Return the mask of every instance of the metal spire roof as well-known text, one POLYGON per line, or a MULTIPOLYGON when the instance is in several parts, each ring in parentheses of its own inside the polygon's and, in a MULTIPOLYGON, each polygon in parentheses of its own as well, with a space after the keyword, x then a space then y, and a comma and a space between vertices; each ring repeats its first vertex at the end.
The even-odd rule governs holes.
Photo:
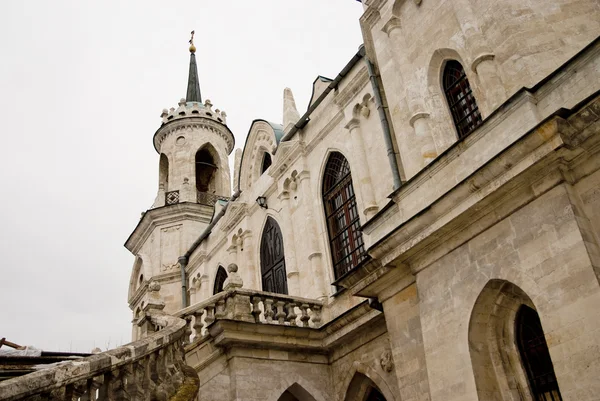
POLYGON ((190 61, 188 81, 186 98, 186 102, 202 102, 199 81, 196 61, 195 56, 196 47, 195 47, 193 42, 194 30, 191 33, 190 45, 189 49, 190 53, 190 61))

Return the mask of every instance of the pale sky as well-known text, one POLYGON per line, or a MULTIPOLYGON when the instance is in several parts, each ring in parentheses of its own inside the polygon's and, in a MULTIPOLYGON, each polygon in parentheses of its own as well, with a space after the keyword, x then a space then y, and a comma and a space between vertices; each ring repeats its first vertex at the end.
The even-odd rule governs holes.
POLYGON ((292 88, 301 115, 306 109, 316 75, 334 78, 352 57, 362 42, 358 20, 363 6, 355 0, 197 0, 193 1, 117 0, 0 0, 0 106, 2 150, 0 173, 3 189, 0 198, 0 338, 50 351, 91 351, 92 347, 111 348, 131 341, 131 313, 127 304, 127 291, 134 257, 122 246, 144 211, 154 202, 158 183, 158 156, 152 146, 152 136, 160 124, 161 109, 174 107, 185 94, 189 61, 188 42, 190 30, 196 30, 197 57, 202 95, 228 114, 228 124, 236 138, 236 147, 243 146, 252 119, 261 118, 281 123, 283 88, 292 88))

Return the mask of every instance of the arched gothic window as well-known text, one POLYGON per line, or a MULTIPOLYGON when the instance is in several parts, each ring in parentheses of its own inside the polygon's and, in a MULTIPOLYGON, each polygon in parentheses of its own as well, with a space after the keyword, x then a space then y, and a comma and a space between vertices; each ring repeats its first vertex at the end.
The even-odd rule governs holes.
POLYGON ((272 162, 272 160, 270 154, 267 152, 265 152, 263 158, 261 169, 261 174, 262 174, 271 166, 272 162))
POLYGON ((562 400, 546 341, 539 317, 536 311, 526 305, 522 305, 519 310, 516 320, 516 330, 517 343, 523 365, 526 371, 533 397, 535 401, 560 401, 562 400))
POLYGON ((263 291, 284 294, 288 294, 286 269, 285 266, 284 247, 283 240, 280 228, 276 221, 272 218, 268 216, 263 232, 260 247, 261 268, 262 280, 262 287, 263 291))
POLYGON ((223 291, 224 284, 228 276, 227 272, 225 270, 222 266, 219 266, 219 267, 216 274, 213 291, 213 295, 223 291))
POLYGON ((359 217, 349 164, 346 158, 341 153, 335 152, 330 155, 325 168, 322 192, 331 251, 335 277, 337 279, 357 266, 366 258, 359 217))
POLYGON ((475 99, 472 93, 472 90, 462 65, 457 60, 451 60, 446 63, 443 74, 443 86, 445 94, 458 134, 459 138, 463 138, 478 127, 483 122, 475 99))

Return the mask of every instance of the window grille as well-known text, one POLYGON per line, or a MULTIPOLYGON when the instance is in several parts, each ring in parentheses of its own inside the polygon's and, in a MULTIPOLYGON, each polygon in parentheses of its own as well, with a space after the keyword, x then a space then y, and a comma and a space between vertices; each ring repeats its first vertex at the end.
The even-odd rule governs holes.
POLYGON ((443 85, 445 93, 459 138, 463 138, 481 125, 482 119, 470 85, 464 70, 461 64, 455 60, 451 60, 446 63, 443 76, 443 85))
POLYGON ((341 153, 331 153, 325 169, 323 184, 323 198, 335 276, 336 280, 359 265, 366 258, 366 254, 361 231, 359 217, 349 164, 346 158, 341 153))
POLYGON ((165 204, 167 205, 171 205, 179 203, 179 191, 170 191, 165 194, 165 204))

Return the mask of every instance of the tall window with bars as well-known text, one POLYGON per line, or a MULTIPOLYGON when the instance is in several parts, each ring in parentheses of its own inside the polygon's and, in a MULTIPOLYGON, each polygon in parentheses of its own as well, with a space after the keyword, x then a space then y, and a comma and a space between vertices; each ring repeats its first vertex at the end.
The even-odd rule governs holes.
POLYGON ((446 63, 443 74, 443 86, 445 94, 454 122, 459 138, 463 138, 482 124, 482 118, 480 113, 470 85, 462 65, 457 60, 451 60, 446 63))
POLYGON ((335 152, 330 155, 325 168, 322 192, 333 264, 335 277, 337 279, 359 265, 366 257, 360 225, 359 215, 348 161, 342 154, 335 152))

